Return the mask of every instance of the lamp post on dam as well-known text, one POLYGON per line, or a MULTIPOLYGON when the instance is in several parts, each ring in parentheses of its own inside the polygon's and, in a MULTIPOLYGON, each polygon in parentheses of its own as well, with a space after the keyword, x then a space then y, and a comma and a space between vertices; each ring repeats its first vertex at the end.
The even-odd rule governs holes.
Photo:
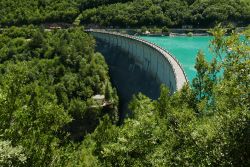
POLYGON ((108 43, 112 46, 115 46, 128 53, 128 55, 132 56, 135 61, 135 64, 153 76, 161 83, 166 85, 170 90, 173 93, 181 89, 188 81, 185 73, 179 62, 169 52, 158 46, 154 44, 134 36, 114 32, 110 32, 103 30, 87 30, 87 32, 91 33, 94 37, 104 42, 108 43))

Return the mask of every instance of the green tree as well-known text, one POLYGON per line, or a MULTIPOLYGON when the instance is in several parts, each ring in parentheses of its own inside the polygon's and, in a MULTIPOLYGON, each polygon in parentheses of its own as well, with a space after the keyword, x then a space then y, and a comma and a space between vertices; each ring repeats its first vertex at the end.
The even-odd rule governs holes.
POLYGON ((205 59, 205 56, 203 52, 201 51, 199 51, 197 55, 196 60, 195 68, 197 71, 197 76, 194 78, 193 83, 194 90, 196 91, 197 98, 198 100, 202 100, 208 96, 207 89, 206 81, 208 80, 208 70, 209 66, 205 59))
POLYGON ((11 146, 11 142, 7 141, 0 141, 0 165, 4 167, 20 166, 24 164, 25 164, 27 158, 26 157, 24 153, 24 152, 23 148, 19 146, 20 147, 15 147, 11 146))
POLYGON ((165 25, 162 29, 162 33, 166 35, 169 35, 170 31, 165 25))

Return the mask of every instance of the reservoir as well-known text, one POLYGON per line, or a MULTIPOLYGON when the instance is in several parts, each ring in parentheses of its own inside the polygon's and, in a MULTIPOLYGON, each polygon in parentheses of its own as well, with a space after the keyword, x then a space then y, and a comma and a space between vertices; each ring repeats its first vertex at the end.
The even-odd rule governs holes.
POLYGON ((212 59, 212 55, 209 48, 210 40, 212 40, 212 36, 203 36, 185 37, 181 36, 171 37, 161 36, 163 37, 142 36, 139 37, 143 39, 156 44, 157 45, 169 51, 173 56, 177 58, 177 59, 181 64, 187 76, 189 81, 191 82, 194 77, 196 76, 196 72, 195 67, 194 69, 197 54, 199 50, 201 50, 205 53, 207 61, 212 59))

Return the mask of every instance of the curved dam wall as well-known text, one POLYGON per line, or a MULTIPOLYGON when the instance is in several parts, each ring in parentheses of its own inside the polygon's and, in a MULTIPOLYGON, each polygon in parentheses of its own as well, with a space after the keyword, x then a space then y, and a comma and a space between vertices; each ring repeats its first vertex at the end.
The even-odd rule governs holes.
POLYGON ((187 78, 184 71, 178 61, 165 50, 154 44, 133 36, 113 32, 109 32, 101 30, 87 30, 96 38, 104 42, 108 43, 112 46, 116 46, 124 51, 128 53, 128 56, 132 56, 135 61, 135 64, 145 71, 149 73, 161 83, 169 87, 169 88, 172 93, 176 91, 181 89, 186 82, 187 84, 187 78))

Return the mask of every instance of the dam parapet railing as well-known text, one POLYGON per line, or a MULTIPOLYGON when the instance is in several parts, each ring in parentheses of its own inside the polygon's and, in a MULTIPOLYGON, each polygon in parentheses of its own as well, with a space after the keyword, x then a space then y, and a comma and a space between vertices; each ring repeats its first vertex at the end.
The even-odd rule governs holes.
POLYGON ((187 83, 188 83, 188 80, 184 70, 183 70, 182 66, 178 60, 170 53, 165 49, 155 44, 145 40, 138 37, 126 34, 122 34, 117 32, 112 32, 101 29, 89 29, 85 31, 88 32, 101 33, 106 34, 113 35, 122 37, 132 39, 139 42, 143 43, 143 44, 152 48, 165 57, 169 63, 174 74, 175 80, 176 86, 175 84, 176 90, 174 91, 179 90, 187 83))

